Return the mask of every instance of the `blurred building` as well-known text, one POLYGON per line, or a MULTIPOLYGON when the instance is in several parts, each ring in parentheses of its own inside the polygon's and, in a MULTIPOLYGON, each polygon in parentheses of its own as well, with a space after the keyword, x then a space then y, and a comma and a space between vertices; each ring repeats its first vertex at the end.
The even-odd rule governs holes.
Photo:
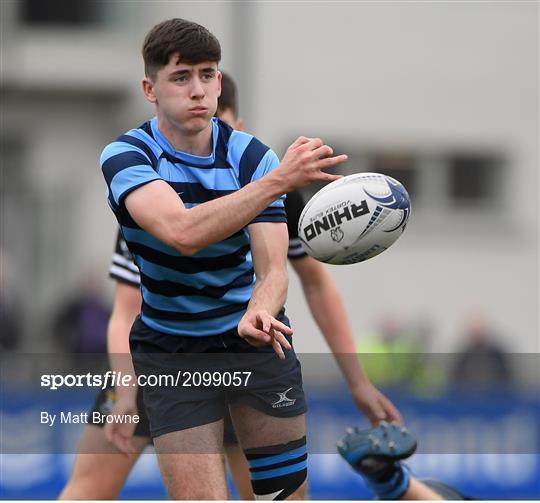
MULTIPOLYGON (((102 270, 104 286, 116 225, 105 199, 105 187, 97 161, 103 145, 153 114, 139 90, 143 71, 139 47, 152 24, 175 15, 207 25, 223 43, 223 67, 238 80, 242 114, 249 129, 279 153, 300 134, 321 136, 352 157, 344 171, 383 171, 403 181, 412 194, 413 214, 404 236, 385 254, 361 265, 331 269, 344 295, 352 323, 361 334, 370 313, 380 311, 388 304, 399 305, 404 312, 428 312, 440 329, 434 351, 454 349, 460 311, 472 302, 482 301, 504 333, 512 334, 512 351, 538 352, 538 3, 427 3, 119 2, 19 0, 1 2, 2 66, 0 85, 2 93, 2 246, 17 259, 12 269, 25 305, 25 349, 49 351, 52 334, 43 332, 61 298, 75 286, 83 270, 102 270)), ((324 351, 322 340, 310 336, 316 329, 292 276, 288 306, 297 334, 299 351, 324 351)))

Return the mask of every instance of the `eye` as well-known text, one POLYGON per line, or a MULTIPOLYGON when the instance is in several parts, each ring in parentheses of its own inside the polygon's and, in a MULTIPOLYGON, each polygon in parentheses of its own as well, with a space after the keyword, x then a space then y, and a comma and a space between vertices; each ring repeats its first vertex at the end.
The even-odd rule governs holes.
POLYGON ((177 75, 179 76, 175 76, 173 80, 180 83, 187 82, 188 78, 186 75, 177 75))
POLYGON ((203 74, 203 79, 207 81, 212 80, 214 78, 215 74, 213 73, 207 73, 203 74))

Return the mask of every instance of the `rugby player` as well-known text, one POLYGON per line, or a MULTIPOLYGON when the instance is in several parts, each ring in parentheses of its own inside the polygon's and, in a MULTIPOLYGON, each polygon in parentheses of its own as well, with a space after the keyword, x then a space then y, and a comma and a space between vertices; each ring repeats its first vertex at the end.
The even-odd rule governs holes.
POLYGON ((288 241, 283 195, 317 180, 332 181, 340 177, 323 171, 347 160, 345 155, 334 156, 332 149, 317 138, 299 137, 288 149, 280 163, 274 152, 252 136, 235 130, 214 117, 221 88, 221 75, 217 67, 222 55, 219 42, 205 27, 179 18, 157 24, 146 37, 143 47, 145 70, 143 93, 155 107, 157 117, 117 138, 103 150, 100 162, 109 191, 108 202, 120 224, 123 235, 141 273, 142 309, 130 332, 130 349, 137 377, 177 372, 181 355, 195 355, 182 361, 183 373, 229 375, 236 370, 250 375, 241 388, 229 389, 225 395, 219 387, 159 386, 145 387, 143 397, 161 473, 171 499, 224 499, 228 496, 222 451, 224 405, 228 403, 236 431, 249 463, 254 495, 268 499, 304 498, 307 474, 305 419, 306 408, 299 363, 292 346, 292 333, 284 309, 287 287, 286 261, 288 241), (287 406, 274 407, 276 396, 287 393, 287 406))
MULTIPOLYGON (((122 423, 107 424, 102 430, 100 424, 88 425, 84 430, 72 475, 61 495, 61 499, 112 499, 117 496, 140 452, 150 441, 149 425, 142 403, 141 394, 131 387, 121 387, 101 392, 94 406, 94 411, 117 414, 133 414, 138 411, 140 421, 134 432, 134 425, 122 423), (121 455, 111 446, 112 442, 125 456, 121 455)), ((355 346, 339 291, 324 265, 310 257, 304 252, 297 234, 297 223, 303 207, 302 196, 297 192, 292 192, 285 201, 289 232, 289 245, 288 256, 301 281, 309 305, 329 345, 339 358, 355 346), (317 313, 328 313, 323 318, 317 313)), ((128 353, 128 335, 133 321, 140 311, 141 299, 139 291, 140 283, 139 273, 125 242, 119 233, 109 275, 117 281, 115 300, 109 327, 108 346, 114 369, 125 374, 130 371, 129 362, 118 355, 128 353)), ((371 385, 355 358, 353 363, 341 365, 353 398, 374 424, 383 419, 400 420, 399 414, 392 404, 371 385)), ((253 498, 246 459, 236 440, 229 415, 225 419, 225 450, 235 483, 243 500, 253 498)), ((222 74, 222 91, 218 101, 217 116, 237 130, 243 130, 243 121, 238 116, 236 87, 231 77, 222 74)))

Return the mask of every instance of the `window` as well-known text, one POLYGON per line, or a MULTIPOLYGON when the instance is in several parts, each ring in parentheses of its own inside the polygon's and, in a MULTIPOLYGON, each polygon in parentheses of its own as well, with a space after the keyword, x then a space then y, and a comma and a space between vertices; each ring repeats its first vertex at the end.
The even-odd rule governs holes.
POLYGON ((40 27, 49 26, 78 27, 83 27, 98 23, 101 19, 101 9, 102 3, 90 0, 22 0, 20 3, 20 10, 19 12, 22 23, 28 26, 40 27))

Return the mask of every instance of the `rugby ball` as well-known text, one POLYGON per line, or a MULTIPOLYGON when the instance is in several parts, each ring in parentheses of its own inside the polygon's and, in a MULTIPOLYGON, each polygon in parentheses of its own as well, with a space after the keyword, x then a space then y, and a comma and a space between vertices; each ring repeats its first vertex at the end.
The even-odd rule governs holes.
POLYGON ((362 262, 381 253, 392 245, 404 231, 411 211, 409 195, 401 183, 387 175, 375 173, 359 173, 344 177, 329 184, 319 191, 308 201, 299 219, 298 232, 305 250, 309 255, 323 262, 340 265, 362 262))

